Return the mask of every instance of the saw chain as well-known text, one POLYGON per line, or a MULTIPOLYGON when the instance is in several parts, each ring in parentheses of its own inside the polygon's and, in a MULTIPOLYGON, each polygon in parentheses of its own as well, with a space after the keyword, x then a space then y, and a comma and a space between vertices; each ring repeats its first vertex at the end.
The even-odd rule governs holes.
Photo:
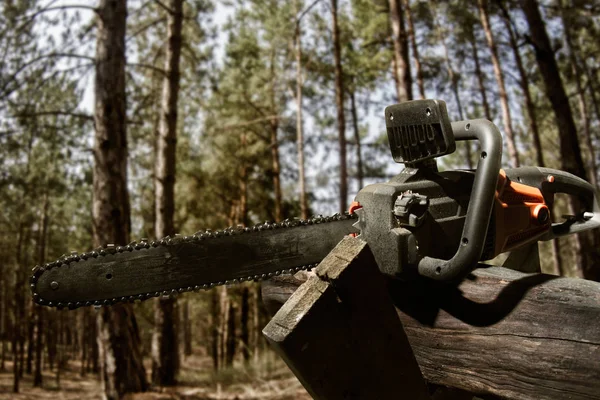
MULTIPOLYGON (((328 235, 339 231, 342 236, 334 239, 339 241, 343 235, 355 232, 352 226, 357 218, 356 214, 345 213, 328 216, 316 216, 309 219, 289 219, 279 223, 266 222, 249 227, 238 226, 215 231, 209 230, 197 232, 189 236, 174 236, 152 241, 145 239, 122 246, 108 245, 89 252, 66 255, 55 261, 33 268, 30 283, 33 299, 37 304, 52 307, 74 309, 85 306, 107 306, 119 303, 130 303, 160 296, 175 296, 181 293, 204 290, 223 285, 237 284, 247 281, 259 281, 283 274, 292 274, 301 270, 311 270, 327 254, 317 250, 314 255, 303 254, 300 260, 314 261, 297 265, 293 262, 287 264, 280 253, 274 258, 265 260, 263 267, 259 266, 261 258, 251 259, 254 264, 247 274, 243 274, 244 270, 239 265, 217 266, 225 270, 220 274, 206 274, 207 281, 197 281, 194 285, 188 284, 163 290, 137 292, 141 277, 127 283, 135 293, 124 296, 105 298, 86 298, 79 301, 67 301, 55 296, 47 296, 59 291, 67 279, 76 275, 82 267, 86 269, 81 274, 103 278, 91 281, 88 287, 79 281, 75 283, 89 292, 102 281, 109 282, 116 279, 119 273, 119 266, 133 263, 139 257, 146 256, 148 252, 153 252, 165 257, 162 267, 167 269, 170 261, 175 269, 181 270, 181 261, 187 248, 197 248, 203 245, 209 249, 218 248, 221 241, 225 247, 232 247, 229 252, 234 251, 235 243, 256 241, 257 245, 268 246, 269 239, 274 236, 282 238, 287 231, 293 236, 316 236, 315 242, 324 240, 320 231, 328 235), (92 267, 94 263, 102 266, 94 271, 92 267), (324 226, 332 226, 328 233, 324 226), (318 230, 310 230, 314 226, 319 226, 318 230), (212 281, 212 277, 220 278, 212 281), (105 265, 113 266, 106 269, 105 265), (237 238, 247 239, 241 241, 237 238)), ((67 297, 82 294, 68 292, 67 297)), ((190 274, 182 278, 188 280, 194 274, 190 274)), ((191 268, 202 268, 201 264, 191 268)), ((330 251, 329 244, 325 250, 330 251)), ((184 272, 170 272, 171 274, 184 272)), ((310 243, 315 246, 319 243, 310 243)), ((162 280, 158 285, 163 285, 162 280)))

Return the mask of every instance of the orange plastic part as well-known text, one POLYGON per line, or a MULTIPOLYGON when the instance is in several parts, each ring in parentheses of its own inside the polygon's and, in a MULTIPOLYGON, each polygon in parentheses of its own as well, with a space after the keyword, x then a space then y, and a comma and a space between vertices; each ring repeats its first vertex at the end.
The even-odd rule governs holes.
MULTIPOLYGON (((349 213, 353 215, 354 211, 360 208, 362 208, 362 206, 359 202, 355 201, 353 201, 350 206, 349 209, 349 213)), ((357 237, 359 235, 356 233, 350 233, 349 236, 353 237, 357 237)))
POLYGON ((495 223, 495 241, 494 256, 535 241, 547 232, 551 226, 550 214, 541 191, 537 188, 509 180, 504 170, 500 170, 497 186, 493 218, 495 223))

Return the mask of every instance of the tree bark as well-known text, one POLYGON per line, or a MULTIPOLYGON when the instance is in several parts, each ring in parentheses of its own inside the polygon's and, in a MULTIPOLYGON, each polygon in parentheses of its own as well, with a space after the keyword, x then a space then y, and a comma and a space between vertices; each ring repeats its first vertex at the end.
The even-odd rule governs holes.
POLYGON ((398 102, 408 101, 413 99, 412 92, 412 78, 410 70, 409 47, 408 35, 405 26, 402 0, 389 0, 389 10, 392 29, 392 39, 394 47, 394 56, 397 80, 397 90, 398 102))
MULTIPOLYGON (((537 63, 544 82, 546 94, 550 101, 555 117, 558 129, 561 155, 561 169, 580 177, 586 179, 586 171, 581 154, 577 132, 571 108, 564 87, 553 51, 536 0, 524 0, 521 4, 529 26, 530 40, 533 46, 537 63)), ((581 270, 583 278, 594 280, 600 280, 600 271, 597 267, 599 256, 597 248, 598 236, 597 232, 585 232, 576 236, 575 241, 575 263, 581 270)), ((570 196, 571 207, 576 213, 579 208, 579 204, 570 196)))
POLYGON ((508 98, 504 81, 503 73, 501 67, 496 44, 492 32, 487 9, 488 5, 487 0, 478 0, 478 4, 480 17, 487 41, 491 54, 491 58, 494 71, 499 90, 500 101, 502 110, 504 130, 506 134, 506 140, 508 152, 512 167, 519 167, 520 164, 513 130, 508 98))
MULTIPOLYGON (((127 185, 127 142, 126 119, 125 68, 125 41, 127 6, 126 1, 112 0, 101 0, 98 5, 95 92, 95 129, 93 179, 93 234, 95 245, 99 246, 111 243, 124 245, 129 242, 130 226, 130 209, 127 185)), ((138 328, 132 306, 124 304, 102 309, 98 315, 98 342, 102 373, 103 396, 107 399, 119 399, 124 393, 145 391, 147 387, 146 375, 142 360, 141 346, 138 328)))
POLYGON ((340 212, 347 212, 347 199, 348 195, 347 180, 347 165, 345 128, 344 97, 343 68, 341 62, 341 42, 338 21, 338 0, 331 0, 331 8, 333 29, 334 61, 335 59, 335 85, 337 112, 338 138, 340 156, 340 191, 339 195, 340 205, 340 212))
MULTIPOLYGON (((165 55, 165 73, 163 81, 160 118, 156 149, 155 190, 155 237, 160 238, 175 235, 174 219, 175 205, 174 191, 176 175, 177 122, 178 116, 177 110, 180 80, 180 61, 182 41, 183 0, 171 0, 168 4, 169 11, 165 55)), ((152 339, 152 382, 157 385, 164 386, 174 385, 180 365, 177 329, 178 323, 177 299, 161 297, 154 301, 154 329, 152 339)))
POLYGON ((403 0, 404 9, 407 21, 408 27, 408 35, 409 37, 415 65, 415 70, 420 97, 421 99, 425 99, 425 92, 423 75, 422 70, 421 62, 416 39, 416 32, 414 26, 411 9, 410 0, 403 0))

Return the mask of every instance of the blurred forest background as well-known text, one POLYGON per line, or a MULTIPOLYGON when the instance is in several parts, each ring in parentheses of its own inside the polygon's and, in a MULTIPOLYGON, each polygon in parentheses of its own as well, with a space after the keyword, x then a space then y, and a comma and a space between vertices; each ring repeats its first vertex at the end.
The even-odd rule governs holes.
MULTIPOLYGON (((384 127, 383 108, 396 102, 427 97, 446 100, 452 120, 486 117, 500 126, 505 141, 504 166, 537 165, 567 170, 597 184, 600 110, 600 3, 592 0, 495 0, 461 1, 381 0, 100 0, 96 1, 6 0, 0 3, 0 398, 121 398, 125 393, 150 391, 138 398, 309 398, 297 381, 267 347, 259 332, 269 318, 260 301, 260 284, 250 283, 98 310, 88 307, 71 312, 34 306, 29 290, 31 266, 109 243, 126 244, 137 238, 150 238, 343 211, 359 189, 370 182, 385 180, 402 169, 391 161, 384 127)), ((541 245, 544 271, 598 280, 600 276, 591 269, 599 239, 590 234, 541 245)), ((475 168, 474 146, 460 145, 455 154, 444 159, 443 168, 475 168)), ((565 200, 553 210, 556 217, 570 213, 565 200)))

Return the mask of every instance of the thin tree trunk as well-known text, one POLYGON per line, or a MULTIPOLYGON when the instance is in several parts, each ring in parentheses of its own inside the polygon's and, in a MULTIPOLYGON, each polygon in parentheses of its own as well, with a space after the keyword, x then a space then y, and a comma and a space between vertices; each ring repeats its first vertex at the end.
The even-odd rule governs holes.
POLYGON ((87 373, 87 369, 88 359, 89 358, 88 354, 87 335, 89 335, 89 332, 87 332, 86 309, 79 310, 79 331, 81 346, 80 363, 81 361, 80 374, 81 377, 85 377, 87 373))
POLYGON ((229 303, 228 290, 224 285, 218 288, 219 294, 219 309, 220 313, 219 320, 219 357, 220 355, 219 363, 221 367, 226 366, 227 350, 228 327, 229 307, 229 303))
POLYGON ((585 90, 582 83, 582 76, 584 72, 580 67, 574 49, 570 23, 567 19, 565 7, 562 0, 560 0, 561 16, 565 38, 566 47, 571 67, 577 90, 577 98, 580 111, 580 115, 583 137, 585 144, 589 151, 588 168, 588 175, 591 185, 598 186, 597 174, 597 170, 595 150, 592 141, 590 129, 590 119, 587 105, 585 97, 585 90))
POLYGON ((56 310, 51 309, 46 311, 49 318, 47 318, 47 325, 45 334, 46 340, 46 346, 48 357, 47 357, 50 371, 51 369, 51 372, 54 368, 57 350, 56 341, 57 336, 56 327, 56 310))
MULTIPOLYGON (((163 81, 159 126, 156 150, 155 189, 155 237, 161 238, 175 234, 174 221, 175 201, 174 190, 176 175, 177 109, 180 80, 180 60, 182 40, 183 0, 172 0, 168 3, 169 11, 165 63, 165 75, 163 81)), ((177 299, 160 297, 154 301, 154 329, 152 337, 152 382, 157 385, 164 386, 174 385, 180 365, 177 329, 178 323, 177 299)))
MULTIPOLYGON (((460 120, 464 120, 464 115, 459 90, 459 76, 455 71, 450 60, 449 51, 445 39, 444 33, 443 33, 437 17, 436 10, 432 7, 433 16, 438 38, 442 45, 444 53, 444 58, 449 78, 450 78, 451 88, 456 102, 460 120)), ((470 141, 464 142, 465 156, 467 163, 467 169, 473 169, 471 145, 470 141)))
MULTIPOLYGON (((242 164, 240 168, 239 183, 240 196, 239 205, 239 210, 238 223, 244 226, 248 226, 248 167, 246 159, 242 159, 242 164)), ((240 144, 242 149, 246 148, 247 144, 247 136, 245 132, 240 135, 240 144)))
POLYGON ((274 217, 276 222, 283 221, 282 196, 280 176, 279 144, 277 134, 278 136, 278 128, 279 124, 278 121, 274 119, 270 121, 271 149, 272 165, 273 181, 275 197, 275 204, 274 217))
POLYGON ((219 297, 218 288, 213 288, 211 295, 211 323, 212 327, 211 332, 211 354, 213 362, 213 368, 216 372, 220 369, 220 365, 219 340, 219 319, 220 315, 219 302, 219 297))
POLYGON ((252 355, 254 361, 258 361, 259 351, 259 340, 261 328, 259 322, 259 293, 260 288, 258 284, 251 284, 251 288, 250 309, 251 313, 250 346, 250 351, 252 355))
POLYGON ((297 142, 299 177, 300 206, 302 219, 308 219, 308 205, 306 189, 304 150, 303 112, 302 106, 303 104, 303 87, 302 64, 302 36, 299 4, 298 0, 294 0, 296 18, 296 22, 294 38, 296 69, 296 120, 297 142))
POLYGON ((359 128, 358 123, 357 112, 355 98, 355 93, 353 89, 350 93, 351 107, 352 119, 354 132, 354 136, 356 148, 357 164, 357 169, 358 191, 364 187, 364 177, 362 156, 361 141, 359 128))
POLYGON ((338 137, 340 156, 340 191, 339 195, 340 205, 340 212, 347 212, 347 199, 348 195, 347 178, 347 165, 345 127, 344 102, 344 97, 343 68, 341 62, 341 42, 338 21, 338 0, 331 0, 331 8, 333 29, 334 61, 335 59, 335 86, 337 113, 338 137))
POLYGON ((537 123, 537 118, 529 87, 529 81, 522 60, 517 43, 515 33, 512 27, 512 22, 507 10, 502 7, 504 25, 509 35, 509 39, 519 74, 519 84, 525 100, 526 109, 529 120, 529 129, 531 133, 536 154, 536 161, 538 166, 545 167, 539 131, 537 123))
MULTIPOLYGON (((279 148, 278 134, 279 126, 279 118, 273 118, 269 120, 270 130, 270 144, 273 180, 274 198, 274 218, 276 222, 282 221, 283 217, 282 200, 281 181, 280 177, 281 173, 280 169, 279 148)), ((276 96, 275 81, 276 83, 275 58, 275 51, 271 50, 270 69, 271 82, 270 93, 270 98, 272 115, 278 115, 278 106, 276 96)))
POLYGON ((503 73, 501 69, 500 62, 496 45, 492 32, 487 11, 487 0, 478 0, 478 4, 480 17, 490 51, 493 68, 499 90, 500 101, 502 110, 504 130, 506 134, 506 139, 508 152, 512 167, 519 167, 520 164, 513 130, 508 98, 504 81, 503 73))
MULTIPOLYGON (((13 393, 19 393, 20 389, 19 363, 18 350, 18 334, 15 332, 13 332, 12 348, 13 354, 13 393)), ((18 323, 18 320, 14 321, 18 323)))
POLYGON ((589 89, 590 95, 596 116, 597 120, 600 121, 600 102, 596 96, 596 92, 594 82, 594 78, 585 60, 582 62, 583 66, 584 72, 588 81, 587 86, 589 89))
POLYGON ((240 330, 241 328, 240 337, 242 345, 242 354, 245 362, 248 362, 250 359, 250 349, 249 332, 250 328, 249 323, 249 313, 250 309, 249 305, 250 299, 250 292, 248 286, 244 286, 242 290, 241 309, 240 330))
MULTIPOLYGON (((43 382, 42 373, 43 338, 43 321, 45 313, 43 308, 36 305, 33 309, 37 319, 37 326, 35 349, 35 370, 33 383, 34 387, 41 387, 43 382)), ((48 193, 45 193, 44 196, 40 226, 41 227, 38 239, 38 264, 43 266, 46 256, 46 243, 48 223, 49 199, 48 193)))
MULTIPOLYGON (((129 243, 130 225, 130 209, 127 185, 127 162, 128 156, 126 126, 125 61, 125 40, 127 5, 125 1, 115 0, 101 0, 97 9, 97 33, 95 95, 95 130, 93 178, 93 233, 95 245, 99 246, 107 244, 125 244, 129 243)), ((122 304, 102 309, 98 315, 98 342, 102 373, 102 385, 105 399, 120 399, 125 393, 146 391, 147 387, 146 374, 142 359, 141 344, 137 322, 131 304, 122 304)))
MULTIPOLYGON (((538 66, 544 82, 546 93, 551 103, 558 127, 561 157, 561 168, 586 180, 586 173, 578 140, 577 131, 570 106, 549 39, 536 0, 524 0, 521 4, 529 26, 530 39, 534 49, 538 66)), ((595 245, 598 241, 596 232, 585 232, 576 236, 575 241, 576 255, 575 253, 576 264, 586 279, 595 280, 600 280, 600 273, 597 267, 599 256, 595 245)), ((579 207, 571 195, 571 207, 575 212, 579 207)))
POLYGON ((399 102, 409 101, 413 99, 412 94, 412 78, 410 70, 409 48, 408 37, 404 21, 404 12, 401 0, 389 0, 389 8, 392 30, 392 39, 394 46, 394 54, 396 74, 398 78, 397 93, 399 102))
POLYGON ((6 367, 5 363, 7 350, 6 351, 7 327, 7 321, 8 317, 7 312, 7 304, 8 298, 7 293, 8 285, 5 278, 5 265, 2 263, 0 263, 0 343, 1 348, 0 365, 0 371, 4 372, 6 367))
POLYGON ((471 49, 472 55, 474 61, 475 67, 475 72, 477 77, 479 88, 480 93, 485 116, 488 120, 492 121, 492 117, 489 104, 487 98, 487 91, 485 87, 485 80, 481 68, 476 39, 473 31, 470 38, 471 49))
MULTIPOLYGON (((13 367, 13 393, 19 393, 20 387, 19 360, 18 348, 19 328, 20 325, 18 305, 18 294, 17 296, 18 288, 15 284, 15 307, 13 307, 14 314, 12 336, 13 367)), ((15 277, 15 282, 19 281, 15 277)), ((15 276, 17 273, 15 270, 15 276)))
POLYGON ((419 89, 420 98, 425 100, 425 96, 424 82, 421 63, 416 38, 416 32, 414 26, 411 9, 410 0, 403 0, 404 9, 407 21, 408 27, 408 35, 410 40, 414 63, 415 63, 415 70, 417 81, 417 85, 419 89))
POLYGON ((183 314, 184 336, 184 356, 188 356, 192 355, 192 329, 190 315, 190 309, 189 300, 186 299, 183 303, 183 314))
POLYGON ((228 308, 227 329, 226 354, 226 362, 225 364, 229 367, 233 366, 233 362, 235 357, 236 349, 236 342, 237 338, 236 331, 236 322, 237 308, 235 304, 231 301, 228 308))

